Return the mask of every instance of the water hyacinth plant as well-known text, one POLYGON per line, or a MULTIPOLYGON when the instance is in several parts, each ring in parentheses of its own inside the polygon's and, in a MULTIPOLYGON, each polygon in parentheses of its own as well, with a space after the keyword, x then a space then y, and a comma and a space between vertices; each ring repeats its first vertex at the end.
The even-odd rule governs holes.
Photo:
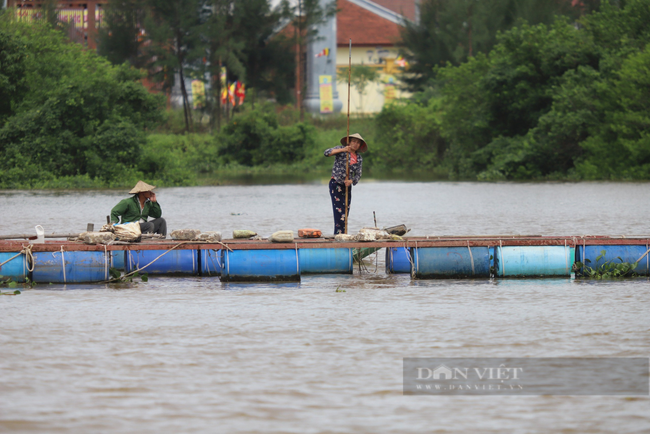
MULTIPOLYGON (((576 274, 576 277, 601 280, 604 279, 613 279, 633 277, 637 277, 640 275, 634 271, 639 263, 637 260, 635 263, 624 262, 620 256, 610 261, 605 260, 603 263, 595 268, 586 265, 592 262, 588 259, 585 259, 585 263, 578 261, 574 263, 573 270, 576 274)), ((606 251, 602 250, 600 254, 596 259, 597 264, 601 259, 605 259, 606 251)))

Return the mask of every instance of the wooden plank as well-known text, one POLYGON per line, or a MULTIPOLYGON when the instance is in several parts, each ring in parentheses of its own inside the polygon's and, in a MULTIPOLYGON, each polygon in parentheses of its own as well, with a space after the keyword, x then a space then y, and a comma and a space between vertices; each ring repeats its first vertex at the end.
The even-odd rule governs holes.
MULTIPOLYGON (((291 249, 358 248, 417 247, 421 248, 432 247, 473 247, 512 246, 566 246, 574 247, 578 245, 643 245, 650 244, 650 237, 628 238, 601 236, 584 237, 529 237, 507 238, 481 237, 456 237, 431 239, 426 237, 407 237, 404 241, 344 242, 322 239, 306 239, 298 238, 292 243, 271 243, 265 240, 223 240, 223 244, 200 242, 191 242, 180 245, 175 249, 219 250, 223 249, 225 245, 232 250, 291 249)), ((45 244, 32 244, 32 252, 53 252, 62 250, 67 251, 106 251, 141 250, 167 250, 178 245, 181 241, 169 240, 145 240, 139 243, 100 245, 88 245, 78 242, 63 240, 58 241, 46 240, 45 244)), ((3 240, 0 243, 0 252, 17 252, 27 245, 27 241, 3 240)))

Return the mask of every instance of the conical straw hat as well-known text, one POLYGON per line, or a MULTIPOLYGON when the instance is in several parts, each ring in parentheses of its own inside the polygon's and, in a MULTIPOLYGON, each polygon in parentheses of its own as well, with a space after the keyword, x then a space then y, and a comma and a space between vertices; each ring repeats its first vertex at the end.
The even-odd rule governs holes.
MULTIPOLYGON (((367 144, 360 134, 356 133, 352 134, 349 135, 350 139, 355 138, 356 138, 362 141, 362 143, 359 150, 360 153, 366 152, 368 148, 367 144)), ((340 140, 340 142, 343 146, 347 146, 347 135, 340 140)))
POLYGON ((151 191, 157 187, 148 184, 142 181, 138 181, 138 182, 135 186, 129 193, 132 194, 136 194, 142 192, 146 192, 151 191))

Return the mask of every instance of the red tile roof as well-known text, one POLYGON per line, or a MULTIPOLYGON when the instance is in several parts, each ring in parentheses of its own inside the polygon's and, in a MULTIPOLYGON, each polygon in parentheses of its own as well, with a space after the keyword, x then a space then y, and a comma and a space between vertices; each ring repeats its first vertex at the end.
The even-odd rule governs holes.
POLYGON ((416 0, 371 0, 375 3, 386 8, 403 16, 412 21, 415 21, 416 9, 416 0))
POLYGON ((337 46, 348 46, 350 37, 354 46, 391 46, 396 44, 400 39, 400 26, 346 0, 338 0, 337 29, 337 46))

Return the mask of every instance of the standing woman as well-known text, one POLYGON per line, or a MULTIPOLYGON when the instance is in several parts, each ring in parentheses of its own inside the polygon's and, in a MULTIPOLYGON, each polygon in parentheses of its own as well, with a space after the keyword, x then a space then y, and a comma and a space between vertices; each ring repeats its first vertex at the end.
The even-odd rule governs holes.
POLYGON ((348 191, 348 215, 349 213, 352 196, 351 191, 351 186, 358 183, 362 174, 362 163, 363 159, 360 154, 367 151, 368 148, 366 143, 359 133, 350 135, 349 146, 345 146, 347 139, 347 135, 340 140, 341 145, 325 150, 324 154, 325 158, 334 155, 335 159, 332 171, 332 177, 329 183, 329 187, 333 210, 334 220, 334 233, 335 235, 344 233, 346 215, 345 214, 345 207, 346 187, 348 191), (349 155, 349 161, 350 179, 346 179, 346 162, 349 155))

